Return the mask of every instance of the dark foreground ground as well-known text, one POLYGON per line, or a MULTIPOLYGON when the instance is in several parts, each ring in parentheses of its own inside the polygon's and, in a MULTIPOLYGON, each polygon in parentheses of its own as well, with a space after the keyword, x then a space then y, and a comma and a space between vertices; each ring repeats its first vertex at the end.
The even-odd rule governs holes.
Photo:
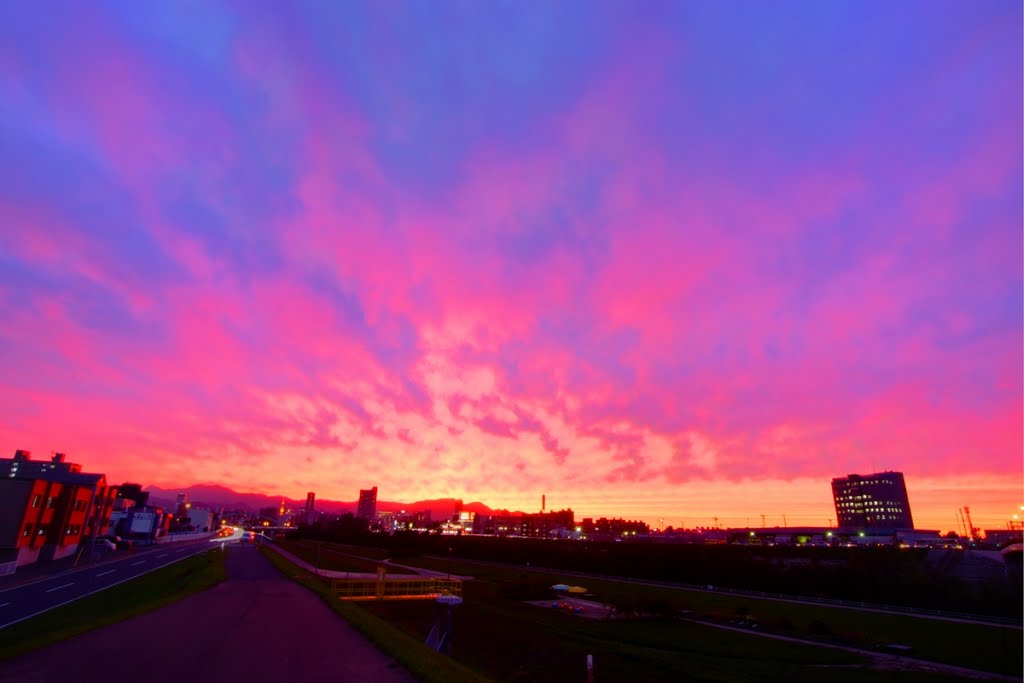
POLYGON ((409 674, 328 609, 317 597, 285 578, 253 546, 230 546, 226 563, 229 580, 213 588, 165 608, 61 642, 0 665, 0 681, 7 683, 108 682, 124 676, 153 683, 192 681, 235 681, 250 683, 373 681, 403 683, 414 681, 409 674))

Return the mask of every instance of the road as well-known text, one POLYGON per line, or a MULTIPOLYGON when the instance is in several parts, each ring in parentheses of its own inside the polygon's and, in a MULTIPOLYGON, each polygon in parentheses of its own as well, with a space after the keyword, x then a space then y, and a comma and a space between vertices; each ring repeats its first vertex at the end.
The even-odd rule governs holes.
POLYGON ((333 612, 314 594, 286 578, 252 545, 228 545, 226 563, 228 580, 209 590, 191 596, 169 606, 58 643, 0 665, 0 683, 62 683, 66 681, 107 683, 113 679, 130 675, 152 683, 180 683, 184 681, 243 681, 247 683, 298 681, 305 683, 338 682, 413 683, 414 679, 393 660, 374 648, 361 634, 333 612))
POLYGON ((203 551, 210 550, 213 545, 205 539, 201 541, 156 545, 141 550, 123 551, 110 551, 115 559, 50 576, 0 591, 0 629, 39 613, 78 599, 88 594, 114 585, 203 551))

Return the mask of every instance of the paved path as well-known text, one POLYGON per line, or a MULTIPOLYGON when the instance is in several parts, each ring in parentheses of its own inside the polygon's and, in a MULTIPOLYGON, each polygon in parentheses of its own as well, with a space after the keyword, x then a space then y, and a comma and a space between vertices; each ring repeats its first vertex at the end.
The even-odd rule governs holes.
POLYGON ((228 546, 227 565, 229 580, 209 590, 153 612, 78 636, 0 665, 0 681, 7 683, 109 682, 127 674, 150 683, 180 683, 184 681, 238 681, 242 683, 279 683, 283 681, 412 683, 414 679, 394 661, 374 648, 365 638, 323 604, 317 596, 282 576, 253 546, 228 546))

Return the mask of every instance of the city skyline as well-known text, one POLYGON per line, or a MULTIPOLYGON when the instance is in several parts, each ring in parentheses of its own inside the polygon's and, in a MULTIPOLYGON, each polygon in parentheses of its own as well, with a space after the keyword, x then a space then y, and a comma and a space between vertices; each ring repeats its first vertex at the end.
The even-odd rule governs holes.
POLYGON ((59 13, 29 6, 8 7, 0 27, 0 315, 0 444, 41 454, 57 450, 114 480, 171 488, 207 482, 302 500, 308 492, 339 501, 379 485, 383 501, 459 498, 511 510, 571 507, 578 513, 699 527, 712 519, 836 520, 829 481, 853 473, 903 471, 916 527, 951 531, 958 508, 969 505, 977 527, 1000 528, 1024 501, 1024 319, 1021 10, 1020 3, 788 4, 769 7, 666 3, 627 5, 568 3, 543 9, 411 2, 402 13, 362 6, 152 7, 76 3, 59 13))
MULTIPOLYGON (((781 528, 788 526, 866 528, 873 526, 889 527, 893 525, 884 523, 874 525, 861 523, 843 524, 835 507, 823 518, 819 509, 818 514, 793 514, 785 509, 753 514, 748 510, 738 515, 715 515, 714 510, 723 507, 720 500, 718 505, 686 515, 687 521, 671 515, 637 515, 636 519, 645 522, 653 529, 675 528, 679 529, 760 527, 781 528)), ((150 484, 135 484, 140 490, 148 492, 155 488, 166 496, 176 491, 177 501, 174 506, 180 506, 188 494, 182 489, 216 487, 215 495, 261 496, 268 499, 281 500, 280 507, 284 511, 286 501, 303 506, 303 512, 308 516, 315 508, 316 492, 306 492, 304 504, 300 497, 284 495, 278 490, 264 491, 239 491, 219 483, 194 483, 187 486, 165 488, 150 484)), ((989 506, 984 506, 972 513, 973 527, 981 531, 988 529, 1001 530, 1010 522, 1017 526, 1024 515, 1024 505, 1008 512, 989 506)), ((319 503, 335 508, 340 504, 352 506, 351 512, 357 517, 373 518, 375 514, 378 487, 362 489, 351 500, 343 493, 335 498, 320 498, 319 503), (367 511, 359 512, 365 499, 368 506, 367 511)), ((466 501, 459 498, 441 497, 419 500, 381 500, 385 505, 420 505, 431 502, 444 502, 471 505, 481 505, 493 511, 532 514, 545 509, 546 494, 541 494, 541 503, 539 507, 504 508, 470 496, 466 501)), ((965 533, 964 509, 956 506, 952 523, 928 526, 932 531, 965 533)), ((609 514, 599 509, 575 508, 571 501, 562 501, 558 506, 574 510, 580 518, 589 517, 631 518, 627 515, 609 514)), ((855 478, 895 475, 904 487, 903 473, 895 472, 849 474, 855 478)), ((224 499, 207 499, 210 494, 206 493, 202 502, 224 506, 224 499)), ((895 527, 925 529, 924 525, 911 523, 905 525, 896 523, 895 527)), ((836 481, 847 477, 832 479, 830 499, 834 501, 836 481)), ((33 466, 47 468, 46 461, 32 460, 33 466)), ((439 510, 440 517, 446 517, 446 510, 439 510)), ((65 454, 58 453, 55 457, 64 458, 65 454)))

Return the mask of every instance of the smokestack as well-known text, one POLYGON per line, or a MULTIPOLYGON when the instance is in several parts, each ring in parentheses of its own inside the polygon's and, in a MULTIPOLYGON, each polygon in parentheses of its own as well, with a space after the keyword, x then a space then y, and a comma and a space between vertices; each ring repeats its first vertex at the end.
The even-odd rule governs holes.
POLYGON ((542 510, 540 511, 544 512, 546 508, 546 495, 542 493, 542 510))

